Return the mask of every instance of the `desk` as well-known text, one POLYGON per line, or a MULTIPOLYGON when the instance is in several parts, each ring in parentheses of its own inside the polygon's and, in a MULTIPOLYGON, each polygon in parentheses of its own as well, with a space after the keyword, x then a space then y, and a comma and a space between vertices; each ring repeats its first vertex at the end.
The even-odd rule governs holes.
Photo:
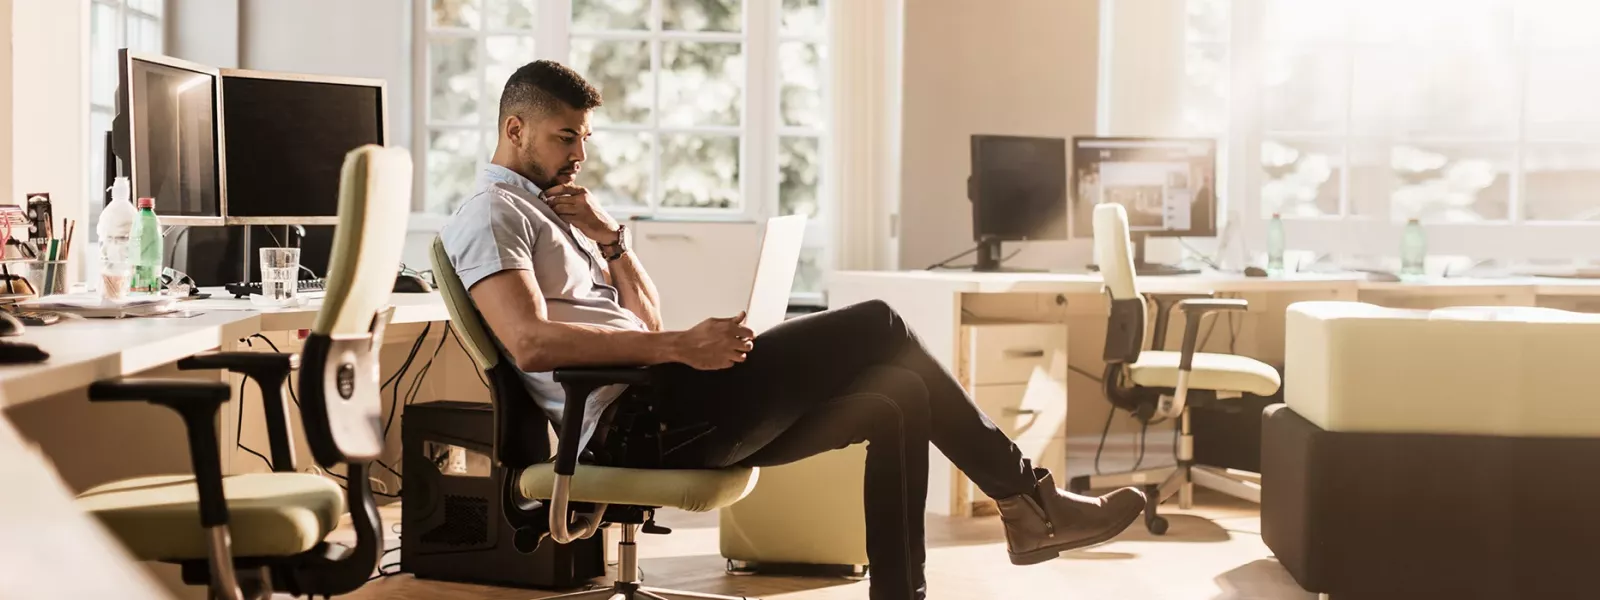
MULTIPOLYGON (((0 366, 0 407, 16 419, 24 434, 34 438, 52 458, 75 491, 128 474, 115 463, 116 454, 94 455, 99 451, 135 443, 135 429, 148 430, 146 437, 183 439, 181 425, 163 409, 128 404, 87 406, 85 390, 92 382, 134 375, 222 378, 238 389, 244 378, 220 372, 177 372, 174 365, 179 359, 206 351, 268 350, 267 345, 246 340, 257 333, 265 336, 283 352, 300 351, 298 330, 311 329, 321 302, 293 308, 261 308, 215 288, 213 298, 183 302, 183 308, 200 314, 188 318, 66 319, 52 326, 30 327, 17 340, 37 344, 52 356, 39 364, 0 366), (84 440, 100 433, 117 442, 84 440)), ((407 389, 437 348, 438 356, 416 398, 486 399, 475 368, 457 346, 447 345, 447 328, 429 327, 424 346, 403 385, 407 389), (452 384, 463 392, 452 394, 452 384)), ((236 448, 238 439, 264 454, 267 446, 259 391, 252 384, 223 407, 220 419, 225 473, 265 471, 265 464, 236 448)), ((449 320, 447 310, 437 293, 392 295, 391 303, 396 310, 388 327, 380 357, 385 376, 393 374, 427 324, 449 320)), ((151 464, 131 467, 137 473, 153 473, 168 469, 188 470, 184 445, 172 444, 151 464)), ((306 468, 313 464, 303 438, 297 445, 299 466, 306 468)), ((391 454, 399 456, 397 415, 391 454)), ((399 482, 384 472, 389 490, 399 489, 399 482)), ((398 404, 389 393, 384 404, 398 404)), ((297 422, 290 429, 302 437, 297 422)))
MULTIPOLYGON (((829 278, 829 306, 833 308, 873 299, 883 300, 896 309, 942 365, 951 370, 988 413, 989 408, 974 378, 982 372, 980 351, 993 351, 974 335, 975 327, 1010 323, 1064 325, 1068 338, 1059 342, 1066 364, 1097 376, 1103 369, 1101 355, 1108 309, 1098 273, 979 273, 967 271, 906 271, 902 272, 837 272, 829 278)), ((1283 363, 1283 310, 1293 302, 1312 300, 1356 300, 1389 306, 1419 308, 1459 305, 1534 305, 1600 312, 1600 280, 1541 278, 1472 279, 1440 278, 1409 282, 1377 282, 1360 273, 1297 274, 1281 277, 1251 278, 1236 274, 1211 272, 1184 276, 1139 277, 1138 284, 1143 293, 1213 292, 1248 299, 1252 306, 1239 322, 1220 328, 1202 348, 1208 351, 1235 352, 1275 364, 1283 363)), ((1071 440, 1085 440, 1091 453, 1110 409, 1097 382, 1061 371, 1059 386, 1066 391, 1053 406, 1028 406, 1035 415, 1066 420, 1044 425, 1055 429, 1029 437, 1038 452, 1058 453, 1082 446, 1071 440)), ((984 504, 937 450, 932 455, 928 511, 941 514, 968 514, 984 504)), ((1138 428, 1129 421, 1115 421, 1113 431, 1127 445, 1138 428)), ((1181 337, 1183 319, 1174 315, 1167 338, 1171 349, 1181 337)), ((1006 415, 989 414, 1004 429, 1006 415)), ((1161 452, 1164 445, 1153 443, 1150 452, 1161 452)), ((1028 389, 1030 401, 1040 398, 1028 389)))

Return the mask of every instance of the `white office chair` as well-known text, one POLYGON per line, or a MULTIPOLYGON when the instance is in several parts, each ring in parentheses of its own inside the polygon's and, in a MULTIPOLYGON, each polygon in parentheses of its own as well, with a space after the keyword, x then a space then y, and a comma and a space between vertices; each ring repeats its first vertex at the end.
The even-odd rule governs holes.
POLYGON ((1137 286, 1127 216, 1122 205, 1111 203, 1097 206, 1094 212, 1094 239, 1111 308, 1104 353, 1104 387, 1106 396, 1116 407, 1128 410, 1147 425, 1179 418, 1181 430, 1176 465, 1117 474, 1074 477, 1068 484, 1073 492, 1136 485, 1147 487, 1146 527, 1156 536, 1166 532, 1167 522, 1157 514, 1157 506, 1177 493, 1181 508, 1191 507, 1194 483, 1253 502, 1260 502, 1259 476, 1194 464, 1189 412, 1190 404, 1240 397, 1245 393, 1267 396, 1276 393, 1282 381, 1274 367, 1253 359, 1234 355, 1196 352, 1199 325, 1205 314, 1218 311, 1244 311, 1249 306, 1244 299, 1215 299, 1212 294, 1139 294, 1137 286), (1175 306, 1186 315, 1181 352, 1164 351, 1168 314, 1175 306), (1148 317, 1147 299, 1156 303, 1157 311, 1151 351, 1142 349, 1148 317))

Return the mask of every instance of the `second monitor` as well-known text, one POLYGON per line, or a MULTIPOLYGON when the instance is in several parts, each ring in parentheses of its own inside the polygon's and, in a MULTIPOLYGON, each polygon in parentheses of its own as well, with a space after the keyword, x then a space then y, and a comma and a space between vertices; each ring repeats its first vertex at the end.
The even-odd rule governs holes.
POLYGON ((1135 266, 1139 275, 1185 274, 1195 271, 1164 265, 1147 263, 1145 259, 1145 238, 1153 236, 1176 237, 1215 237, 1217 233, 1215 178, 1216 145, 1214 140, 1198 138, 1138 138, 1082 137, 1073 139, 1071 193, 1073 237, 1087 239, 1093 238, 1092 216, 1095 205, 1114 202, 1123 205, 1128 215, 1130 233, 1135 245, 1135 266))

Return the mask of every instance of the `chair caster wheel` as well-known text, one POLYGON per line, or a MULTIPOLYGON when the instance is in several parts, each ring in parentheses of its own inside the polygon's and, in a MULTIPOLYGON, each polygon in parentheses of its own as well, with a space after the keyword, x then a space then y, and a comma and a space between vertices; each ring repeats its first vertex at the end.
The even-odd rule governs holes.
POLYGON ((851 581, 861 581, 870 578, 870 565, 850 565, 849 570, 844 576, 844 579, 851 581))
POLYGON ((727 574, 737 576, 746 576, 756 574, 754 565, 748 562, 729 559, 726 562, 725 570, 727 574))
POLYGON ((1067 491, 1076 494, 1085 494, 1089 489, 1089 477, 1084 476, 1069 478, 1067 491))
POLYGON ((1169 523, 1164 517, 1153 517, 1147 521, 1147 528, 1150 533, 1158 536, 1163 535, 1168 531, 1169 523))

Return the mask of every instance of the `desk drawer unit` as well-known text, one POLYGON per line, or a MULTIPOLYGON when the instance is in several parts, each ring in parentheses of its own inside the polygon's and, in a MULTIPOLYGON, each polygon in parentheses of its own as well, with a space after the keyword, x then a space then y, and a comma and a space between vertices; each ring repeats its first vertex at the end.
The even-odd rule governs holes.
MULTIPOLYGON (((1048 468, 1061 478, 1065 463, 1065 424, 1067 412, 1066 382, 1067 374, 1067 329, 1065 325, 1044 323, 971 324, 962 328, 958 361, 958 376, 973 396, 980 409, 1004 432, 1019 445, 1036 466, 1048 468)), ((954 512, 961 514, 985 513, 992 510, 992 504, 959 473, 953 473, 955 503, 954 512)))

